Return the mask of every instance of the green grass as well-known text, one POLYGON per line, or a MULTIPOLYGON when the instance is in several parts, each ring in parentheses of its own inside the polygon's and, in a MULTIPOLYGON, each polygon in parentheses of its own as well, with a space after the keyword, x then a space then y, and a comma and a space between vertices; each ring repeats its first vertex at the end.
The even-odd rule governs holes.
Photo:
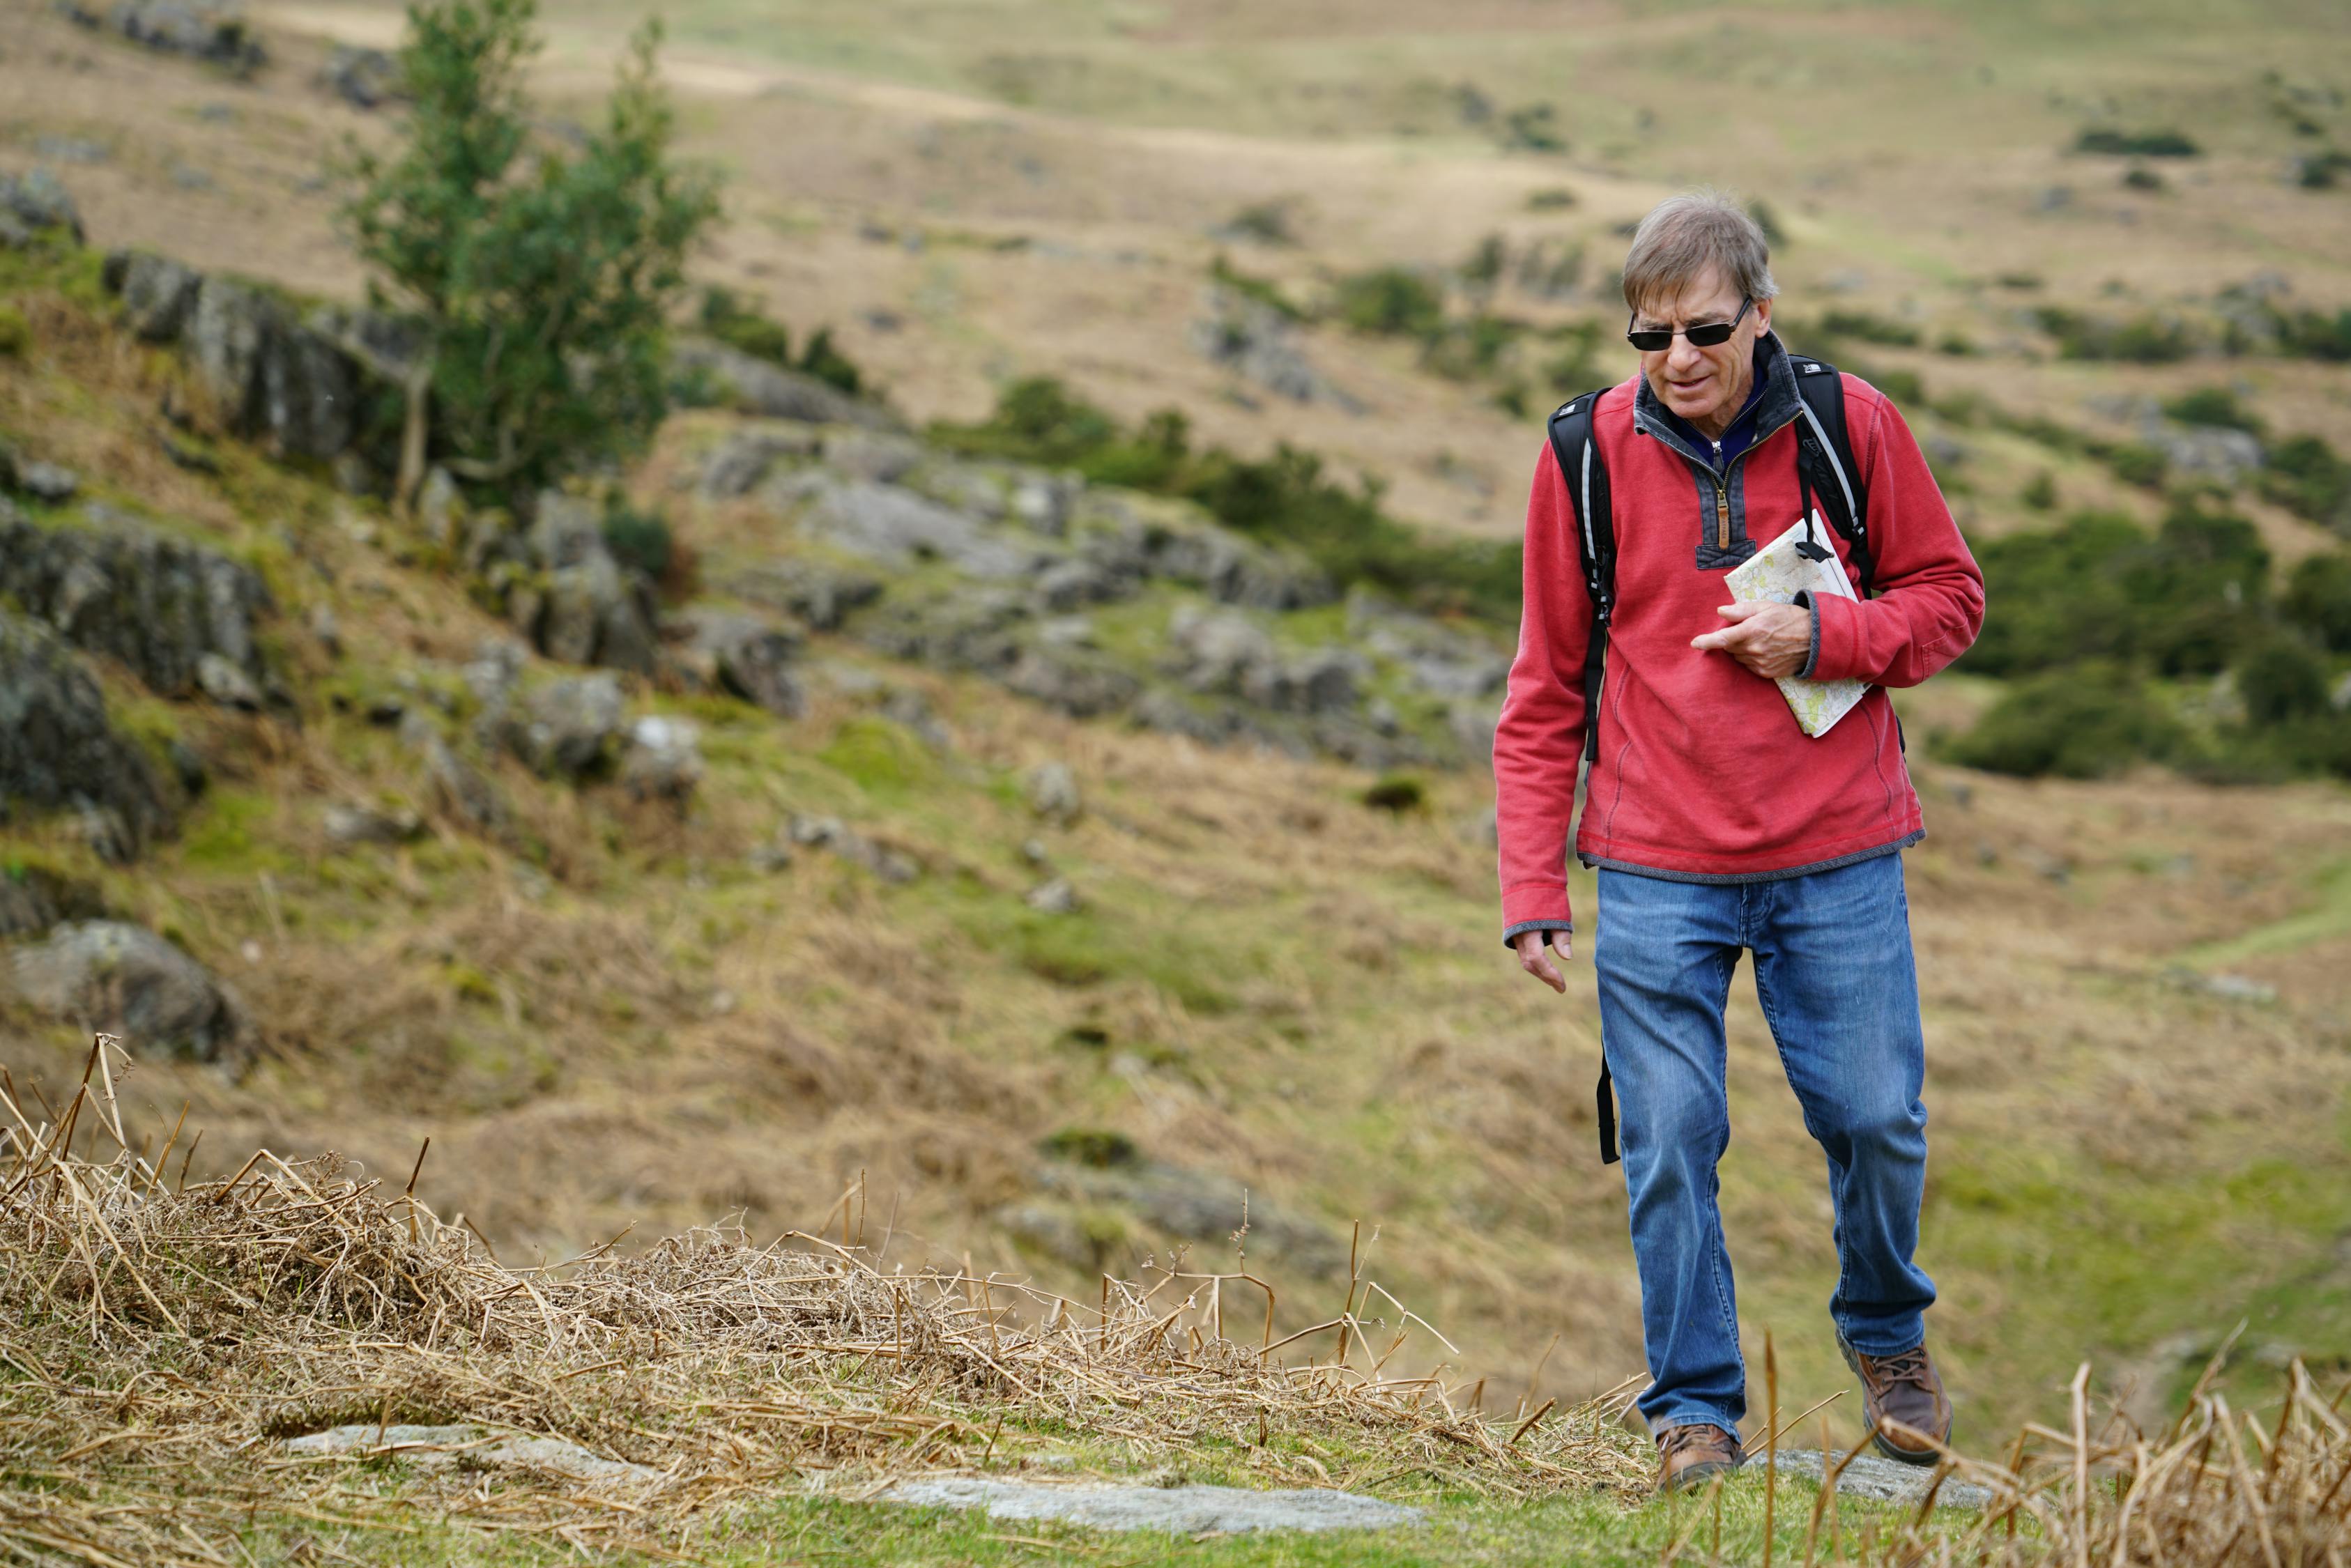
MULTIPOLYGON (((1766 1484, 1759 1463, 1722 1488, 1719 1515, 1708 1491, 1668 1499, 1583 1494, 1516 1502, 1400 1490, 1394 1497, 1427 1511, 1426 1523, 1382 1531, 1290 1532, 1191 1538, 1162 1531, 1104 1532, 1053 1521, 998 1521, 976 1511, 789 1496, 696 1526, 687 1545, 698 1558, 724 1566, 808 1562, 848 1565, 968 1565, 973 1568, 1071 1562, 1116 1563, 1122 1568, 1315 1568, 1341 1563, 1356 1568, 1551 1568, 1564 1562, 1609 1568, 1647 1568, 1675 1543, 1729 1563, 1760 1563, 1763 1554, 1766 1484)), ((308 1542, 371 1563, 528 1568, 578 1559, 569 1548, 517 1533, 488 1533, 435 1521, 430 1506, 414 1510, 413 1532, 339 1526, 261 1514, 238 1538, 258 1561, 282 1561, 308 1542)), ((1867 1502, 1844 1498, 1820 1527, 1816 1549, 1823 1559, 1887 1538, 1907 1514, 1867 1502)), ((1770 1532, 1776 1562, 1802 1563, 1818 1488, 1798 1478, 1781 1479, 1770 1532)), ((405 1467, 382 1464, 360 1469, 350 1485, 379 1496, 401 1491, 405 1467)), ((654 1554, 622 1550, 602 1560, 624 1563, 660 1562, 654 1554)))
POLYGON ((2312 905, 2289 916, 2226 939, 2190 949, 2182 960, 2199 968, 2220 968, 2248 960, 2287 954, 2351 933, 2351 861, 2341 861, 2325 867, 2311 878, 2312 905))

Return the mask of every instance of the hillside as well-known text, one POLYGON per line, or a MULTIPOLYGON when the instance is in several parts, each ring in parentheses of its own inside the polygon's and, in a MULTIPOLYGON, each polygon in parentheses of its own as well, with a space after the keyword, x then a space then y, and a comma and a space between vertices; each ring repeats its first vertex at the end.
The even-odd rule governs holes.
MULTIPOLYGON (((313 183, 328 138, 383 126, 316 85, 329 35, 382 39, 389 9, 338 5, 259 13, 272 64, 247 79, 18 6, 1 56, 12 168, 57 164, 91 241, 0 248, 0 289, 24 328, 0 362, 2 653, 78 717, 76 770, 10 757, 0 1058, 28 1115, 73 1093, 105 970, 59 933, 100 919, 152 932, 204 969, 121 1091, 131 1145, 161 1144, 187 1101, 193 1181, 229 1177, 255 1147, 351 1159, 414 1195, 513 1264, 734 1219, 755 1239, 854 1226, 883 1260, 1019 1278, 1082 1301, 1149 1261, 1238 1266, 1276 1281, 1278 1334, 1327 1319, 1359 1266, 1458 1345, 1447 1379, 1577 1406, 1640 1364, 1620 1176, 1593 1155, 1590 971, 1558 999, 1518 973, 1494 942, 1490 780, 1479 763, 1509 627, 1371 591, 1187 502, 973 448, 1002 384, 1050 371, 1128 424, 1177 405, 1198 443, 1260 456, 1280 439, 1386 482, 1383 506, 1438 533, 1507 538, 1533 439, 1496 400, 1547 337, 1457 377, 1413 342, 1319 314, 1347 277, 1393 262, 1453 270, 1489 231, 1514 256, 1588 246, 1579 282, 1496 286, 1537 332, 1606 319, 1612 235, 1711 145, 1672 116, 1636 132, 1648 89, 1629 66, 1615 107, 1572 110, 1573 155, 1500 147, 1452 91, 1471 76, 1502 113, 1593 62, 1734 76, 1736 115, 1781 101, 1787 58, 1739 67, 1741 19, 1615 21, 1529 51, 1510 6, 1401 68, 1381 51, 1431 24, 1406 6, 1365 37, 1261 38, 1249 15, 1208 10, 1145 57, 1119 31, 1047 47, 941 35, 913 62, 810 23, 793 49, 732 47, 716 10, 686 8, 673 68, 695 145, 733 165, 733 209, 706 270, 807 332, 823 322, 888 393, 865 402, 703 345, 712 380, 615 488, 391 510, 308 404, 242 401, 259 382, 204 347, 202 309, 346 342, 360 282, 313 183), (1200 316, 1231 312, 1290 353, 1221 365, 1194 345, 1200 316), (631 518, 665 518, 671 570, 649 577, 615 555, 631 518), (1219 254, 1241 276, 1306 319, 1203 299, 1219 254), (1294 201, 1290 243, 1232 236, 1237 213, 1294 201), (1245 368, 1303 364, 1326 392, 1295 401, 1245 368), (1134 85, 1134 60, 1183 62, 1183 82, 1134 85)), ((1929 1033, 1935 1331, 1970 1448, 2058 1412, 2080 1361, 2141 1415, 2165 1415, 2240 1319, 2248 1375, 2351 1369, 2351 797, 2331 781, 2222 788, 2147 768, 2102 781, 2024 780, 1957 768, 1915 746, 1931 837, 1907 859, 1929 1033)), ((1821 148, 1835 106, 1807 108, 1735 169, 1785 220, 1792 317, 1845 309, 1847 361, 1923 381, 1920 430, 1980 541, 2039 528, 2029 485, 2151 522, 2170 504, 2117 450, 2203 451, 2160 402, 2225 382, 2275 434, 2351 444, 2341 367, 2279 347, 2222 359, 2231 284, 2289 270, 2294 309, 2343 307, 2345 197, 2280 180, 2280 94, 2341 137, 2335 32, 2281 7, 2236 37, 2202 158, 2150 193, 2070 143, 2084 123, 2191 117, 2168 88, 2200 68, 2155 48, 2116 58, 2102 99, 2048 101, 2046 82, 2096 43, 2070 25, 1891 13, 1875 31, 1802 26, 1854 53, 1845 106, 1888 113, 1917 82, 1983 68, 2012 147, 1951 184, 1950 123, 1921 110, 1880 156, 1821 148), (2196 351, 2161 363, 2069 357, 2035 303, 2116 320, 2177 314, 2196 351), (1915 238, 1934 190, 1958 193, 1931 256, 1915 238)), ((1834 1275, 1816 1160, 1746 987, 1730 1015, 1738 1129, 1723 1186, 1757 1362, 1770 1326, 1791 1412, 1845 1385, 1820 1313, 1834 1275)), ((2218 487, 2283 564, 2336 547, 2325 515, 2277 499, 2260 448, 2218 487)), ((626 18, 581 6, 556 22, 549 87, 584 95, 626 18)), ((1959 673, 1902 697, 1914 737, 1961 732, 2003 688, 1959 673)), ((2154 31, 2190 60, 2220 26, 2182 16, 2154 31)))

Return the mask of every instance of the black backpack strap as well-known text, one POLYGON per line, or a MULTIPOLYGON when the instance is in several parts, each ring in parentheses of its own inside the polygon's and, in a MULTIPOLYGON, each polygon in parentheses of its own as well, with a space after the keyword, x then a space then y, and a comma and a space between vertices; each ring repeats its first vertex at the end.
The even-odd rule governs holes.
POLYGON ((1841 375, 1832 364, 1792 352, 1788 356, 1802 404, 1798 423, 1799 477, 1820 497, 1823 510, 1847 546, 1857 573, 1862 598, 1874 593, 1874 558, 1867 533, 1868 499, 1863 468, 1855 456, 1849 434, 1841 375))
POLYGON ((1587 643, 1583 681, 1586 702, 1586 759, 1596 759, 1599 705, 1602 693, 1608 631, 1614 601, 1614 544, 1612 505, 1607 471, 1593 437, 1593 415, 1604 389, 1581 395, 1562 405, 1549 421, 1549 436, 1565 484, 1576 528, 1581 570, 1593 612, 1593 624, 1587 643))
MULTIPOLYGON (((1549 422, 1549 437, 1567 489, 1575 523, 1582 576, 1594 612, 1583 669, 1587 760, 1597 759, 1599 715, 1609 629, 1614 612, 1615 548, 1608 474, 1594 438, 1594 413, 1605 389, 1583 394, 1560 406, 1549 422)), ((1619 1156, 1613 1085, 1604 1049, 1603 1061, 1595 1092, 1602 1163, 1616 1163, 1619 1156)))

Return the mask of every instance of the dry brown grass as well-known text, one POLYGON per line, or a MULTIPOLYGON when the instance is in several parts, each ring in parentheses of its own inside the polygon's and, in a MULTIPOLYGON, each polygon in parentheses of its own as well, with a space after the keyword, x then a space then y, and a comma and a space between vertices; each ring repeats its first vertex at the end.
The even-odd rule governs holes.
POLYGON ((0 1091, 11 1159, 0 1195, 1 1459, 21 1490, 0 1496, 0 1542, 95 1563, 234 1561, 233 1535, 261 1514, 402 1530, 420 1503, 465 1524, 665 1552, 693 1520, 815 1478, 868 1493, 909 1470, 971 1466, 1025 1446, 1021 1429, 1047 1423, 1127 1444, 1137 1457, 1177 1459, 1218 1437, 1264 1457, 1275 1435, 1340 1434, 1386 1478, 1413 1473, 1492 1496, 1638 1483, 1643 1465, 1620 1425, 1621 1393, 1540 1421, 1483 1415, 1460 1386, 1389 1369, 1407 1337, 1436 1335, 1368 1277, 1351 1278, 1345 1303, 1314 1326, 1275 1339, 1272 1288, 1253 1275, 1162 1269, 1137 1283, 1102 1277, 1096 1301, 1074 1301, 1013 1280, 882 1264, 861 1190, 845 1191, 830 1217, 840 1240, 798 1232, 763 1248, 736 1231, 699 1229, 623 1257, 601 1247, 557 1267, 509 1268, 467 1226, 444 1222, 408 1189, 350 1177, 334 1155, 290 1162, 260 1149, 225 1180, 188 1182, 173 1140, 132 1139, 115 1102, 116 1043, 99 1036, 78 1090, 52 1121, 0 1091), (299 1432, 368 1423, 465 1423, 566 1438, 657 1474, 591 1486, 554 1474, 493 1490, 470 1475, 390 1496, 342 1483, 389 1449, 289 1457, 276 1443, 299 1432))

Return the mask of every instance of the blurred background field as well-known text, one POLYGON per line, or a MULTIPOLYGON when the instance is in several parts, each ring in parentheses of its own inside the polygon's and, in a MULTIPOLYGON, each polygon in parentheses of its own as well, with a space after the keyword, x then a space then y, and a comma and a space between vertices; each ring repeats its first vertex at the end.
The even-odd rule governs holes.
MULTIPOLYGON (((1515 622, 1515 534, 1549 408, 1631 371, 1614 284, 1630 224, 1669 190, 1707 181, 1750 200, 1774 236, 1782 336, 1895 393, 1989 571, 1992 618, 1976 653, 1902 703, 1931 837, 1907 857, 1927 1012, 1933 1161, 1922 1258, 1944 1291, 1931 1324, 1968 1444, 2058 1408, 2078 1362, 2143 1417, 2162 1417, 2241 1319, 2240 1365, 2351 1372, 2351 39, 2336 6, 1365 4, 688 4, 670 6, 663 67, 689 155, 725 178, 680 326, 840 392, 826 436, 690 377, 647 454, 597 476, 601 533, 642 587, 661 648, 619 680, 627 712, 567 759, 491 722, 579 679, 468 563, 463 521, 437 537, 350 480, 156 412, 187 374, 171 349, 133 340, 91 254, 0 250, 0 437, 80 482, 16 504, 44 532, 83 527, 92 503, 238 563, 266 585, 247 702, 161 681, 111 646, 89 653, 118 727, 156 760, 171 824, 121 855, 77 810, 12 812, 0 857, 48 913, 9 927, 20 955, 98 915, 158 933, 234 991, 240 1030, 144 1060, 125 1104, 207 1129, 194 1169, 333 1148, 396 1180, 432 1135, 417 1191, 517 1259, 738 1216, 755 1236, 839 1225, 845 1193, 898 1250, 1074 1291, 1177 1249, 1222 1268, 1248 1211, 1247 1257, 1291 1287, 1301 1327, 1346 1290, 1350 1242, 1499 1389, 1578 1400, 1640 1365, 1619 1172, 1595 1163, 1592 984, 1580 958, 1562 1000, 1520 975, 1497 942, 1486 735, 1515 622), (949 543, 877 544, 862 485, 1014 529, 1038 485, 1048 540, 1160 540, 1098 581, 949 543), (789 697, 714 675, 691 627, 724 612, 781 628, 789 697), (633 789, 646 717, 694 727, 699 777, 633 789), (973 476, 1011 487, 995 513, 951 499, 973 476)), ((351 51, 399 41, 391 5, 255 6, 267 64, 242 74, 0 0, 0 170, 52 169, 90 237, 345 305, 364 290, 322 164, 345 137, 381 145, 402 111, 347 92, 351 51)), ((1730 1017, 1736 1129, 1723 1197, 1750 1334, 1771 1328, 1794 1409, 1844 1385, 1823 1309, 1835 1275, 1823 1176, 1745 981, 1730 1017)), ((554 138, 597 120, 634 6, 550 5, 535 84, 554 138)), ((88 1055, 79 1014, 22 988, 0 1015, 0 1061, 60 1103, 88 1055)))

